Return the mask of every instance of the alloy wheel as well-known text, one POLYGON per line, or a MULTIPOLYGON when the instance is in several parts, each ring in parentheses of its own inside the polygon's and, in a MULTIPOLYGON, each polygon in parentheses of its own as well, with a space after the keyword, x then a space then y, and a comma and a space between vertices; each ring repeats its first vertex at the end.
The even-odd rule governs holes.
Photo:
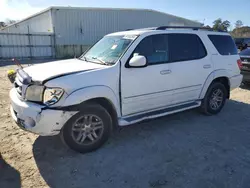
POLYGON ((222 90, 218 88, 218 89, 215 90, 212 94, 210 99, 209 104, 211 108, 211 109, 216 110, 220 108, 223 102, 223 92, 222 90))
POLYGON ((104 128, 103 123, 100 117, 97 116, 92 114, 90 114, 82 116, 76 120, 72 127, 72 136, 75 142, 81 145, 89 145, 94 143, 98 140, 99 140, 103 133, 104 128))

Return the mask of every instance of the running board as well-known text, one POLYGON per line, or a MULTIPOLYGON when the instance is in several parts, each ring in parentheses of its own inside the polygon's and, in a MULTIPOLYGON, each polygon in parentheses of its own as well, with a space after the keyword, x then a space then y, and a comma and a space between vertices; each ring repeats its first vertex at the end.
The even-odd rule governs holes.
POLYGON ((194 108, 198 107, 201 105, 201 101, 197 101, 195 102, 187 103, 165 108, 162 108, 157 110, 144 113, 143 114, 133 115, 126 116, 118 119, 118 123, 120 126, 124 126, 140 122, 144 120, 146 120, 155 118, 160 117, 171 114, 183 111, 194 108))

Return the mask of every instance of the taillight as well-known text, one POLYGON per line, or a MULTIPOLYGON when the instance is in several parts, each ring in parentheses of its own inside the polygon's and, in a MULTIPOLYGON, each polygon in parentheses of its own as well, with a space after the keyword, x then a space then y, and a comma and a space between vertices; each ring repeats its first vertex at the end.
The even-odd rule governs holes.
POLYGON ((243 65, 241 60, 239 59, 238 58, 237 62, 239 69, 242 69, 243 65))

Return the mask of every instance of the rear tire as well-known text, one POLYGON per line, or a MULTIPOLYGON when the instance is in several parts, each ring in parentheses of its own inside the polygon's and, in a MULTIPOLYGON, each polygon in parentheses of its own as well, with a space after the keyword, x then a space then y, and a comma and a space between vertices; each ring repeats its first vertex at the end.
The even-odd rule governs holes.
POLYGON ((105 108, 98 104, 87 104, 81 109, 82 110, 70 118, 63 128, 61 132, 61 137, 63 142, 70 148, 78 152, 83 153, 91 152, 101 147, 108 139, 111 133, 112 129, 112 120, 110 115, 105 108))
POLYGON ((213 115, 217 114, 221 111, 224 106, 227 96, 227 90, 223 84, 219 82, 215 82, 210 85, 204 98, 202 101, 201 108, 201 110, 204 114, 209 115, 213 115))

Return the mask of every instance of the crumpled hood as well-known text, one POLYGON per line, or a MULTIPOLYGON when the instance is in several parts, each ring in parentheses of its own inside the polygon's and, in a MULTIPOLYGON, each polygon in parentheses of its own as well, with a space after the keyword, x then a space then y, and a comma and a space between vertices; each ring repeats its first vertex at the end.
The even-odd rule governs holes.
POLYGON ((87 62, 77 59, 71 59, 67 60, 63 60, 50 62, 36 65, 34 65, 24 68, 24 71, 30 76, 31 76, 33 81, 43 82, 43 81, 51 79, 56 77, 65 75, 77 72, 87 71, 104 67, 106 67, 105 65, 97 64, 89 62, 87 62))

